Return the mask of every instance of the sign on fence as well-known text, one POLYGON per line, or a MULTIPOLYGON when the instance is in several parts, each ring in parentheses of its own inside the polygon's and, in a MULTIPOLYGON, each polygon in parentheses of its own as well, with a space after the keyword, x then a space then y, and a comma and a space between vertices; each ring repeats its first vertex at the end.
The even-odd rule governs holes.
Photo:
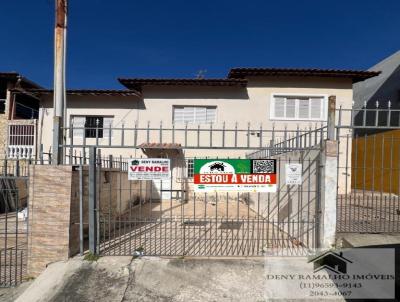
POLYGON ((296 163, 287 163, 289 164, 285 164, 286 184, 287 185, 301 185, 302 183, 302 164, 296 163))
POLYGON ((229 192, 276 192, 277 188, 276 163, 276 159, 194 159, 194 183, 196 192, 216 192, 220 191, 229 192))
POLYGON ((170 160, 161 158, 145 158, 143 159, 132 159, 129 161, 128 178, 130 180, 163 180, 170 179, 170 160))

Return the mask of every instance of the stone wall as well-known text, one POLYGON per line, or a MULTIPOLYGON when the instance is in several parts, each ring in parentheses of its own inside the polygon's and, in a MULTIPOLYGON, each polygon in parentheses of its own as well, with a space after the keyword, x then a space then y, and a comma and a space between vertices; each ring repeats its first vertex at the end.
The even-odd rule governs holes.
POLYGON ((7 127, 8 123, 7 119, 6 114, 0 114, 0 159, 4 158, 6 156, 7 138, 7 127))
POLYGON ((29 232, 28 241, 28 274, 32 276, 37 276, 46 268, 47 264, 55 261, 66 260, 71 255, 69 247, 70 237, 71 190, 72 178, 72 166, 51 166, 31 165, 30 170, 29 195, 30 197, 28 211, 28 228, 29 232))

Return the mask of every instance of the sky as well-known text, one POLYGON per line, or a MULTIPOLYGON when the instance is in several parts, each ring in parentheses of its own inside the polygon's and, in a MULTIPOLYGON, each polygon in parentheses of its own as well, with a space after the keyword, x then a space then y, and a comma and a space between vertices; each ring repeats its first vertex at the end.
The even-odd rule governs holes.
MULTIPOLYGON (((163 0, 69 0, 69 7, 67 47, 67 88, 106 89, 123 88, 117 81, 118 77, 175 78, 195 78, 201 69, 207 78, 224 78, 232 67, 305 67, 349 69, 366 69, 400 49, 400 0, 394 0, 273 0, 241 0, 163 0)), ((54 0, 1 0, 0 9, 0 72, 16 71, 47 88, 53 87, 54 0)))

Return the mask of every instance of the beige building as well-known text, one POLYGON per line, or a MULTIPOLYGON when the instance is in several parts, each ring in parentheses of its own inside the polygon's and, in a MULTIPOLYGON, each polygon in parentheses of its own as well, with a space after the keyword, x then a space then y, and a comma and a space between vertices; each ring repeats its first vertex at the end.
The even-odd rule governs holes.
MULTIPOLYGON (((190 176, 191 163, 186 160, 194 157, 245 157, 249 153, 282 141, 296 135, 298 128, 301 132, 326 126, 328 107, 328 96, 336 96, 336 107, 351 108, 353 100, 353 84, 378 75, 378 72, 366 71, 307 69, 248 68, 236 68, 231 70, 225 79, 118 79, 126 88, 122 90, 68 90, 67 95, 67 104, 65 112, 65 140, 67 145, 74 144, 75 148, 66 148, 65 153, 82 156, 88 150, 82 146, 97 144, 102 150, 102 154, 127 157, 156 156, 180 157, 174 165, 185 168, 174 174, 184 173, 190 176), (284 128, 290 131, 284 135, 284 128), (179 145, 188 147, 180 149, 179 145), (182 163, 185 157, 186 163, 182 163)), ((37 135, 34 149, 50 153, 52 142, 53 100, 52 91, 33 87, 24 92, 13 90, 15 95, 30 97, 40 100, 37 135)))

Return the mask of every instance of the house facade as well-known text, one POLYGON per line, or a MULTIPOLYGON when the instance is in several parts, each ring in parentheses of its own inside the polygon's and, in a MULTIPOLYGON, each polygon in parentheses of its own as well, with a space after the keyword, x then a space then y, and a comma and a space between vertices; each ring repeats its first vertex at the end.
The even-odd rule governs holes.
MULTIPOLYGON (((66 125, 77 127, 91 126, 96 128, 96 121, 103 130, 99 138, 100 144, 108 142, 111 136, 112 143, 121 139, 121 131, 113 131, 109 134, 108 128, 127 128, 142 127, 161 128, 182 127, 207 129, 211 126, 216 129, 221 127, 247 129, 250 123, 252 129, 258 128, 282 130, 286 128, 290 130, 314 128, 326 124, 328 96, 335 95, 338 107, 351 108, 353 100, 353 83, 375 76, 376 72, 302 69, 232 69, 226 79, 118 79, 127 88, 123 90, 72 90, 67 93, 66 125)), ((40 128, 38 140, 45 151, 50 149, 52 140, 51 129, 53 113, 52 106, 52 92, 48 90, 30 91, 42 100, 39 116, 40 128)), ((233 148, 229 152, 209 148, 213 150, 199 150, 191 149, 185 150, 187 157, 202 156, 245 156, 244 152, 233 148)), ((94 138, 95 134, 76 130, 72 133, 67 134, 67 141, 73 136, 75 143, 85 136, 89 140, 94 138)), ((156 133, 150 132, 150 139, 138 138, 139 142, 148 142, 155 143, 159 141, 156 133)), ((135 150, 123 149, 117 151, 124 156, 134 155, 135 150)), ((162 143, 173 143, 173 139, 165 132, 162 143)), ((250 133, 250 140, 259 141, 259 133, 250 133)), ((247 140, 247 133, 242 133, 238 140, 247 140)), ((131 137, 127 137, 124 142, 127 146, 131 137)), ((266 137, 264 141, 267 143, 270 138, 266 137)), ((206 133, 203 139, 209 139, 206 133)), ((216 136, 212 140, 219 140, 216 136)))
MULTIPOLYGON (((286 130, 294 135, 300 131, 322 128, 326 125, 328 109, 328 96, 336 96, 336 107, 351 108, 353 100, 353 84, 378 75, 380 72, 368 71, 306 69, 249 68, 236 68, 231 70, 225 79, 153 79, 119 78, 119 82, 126 88, 119 90, 68 90, 65 112, 64 137, 65 145, 80 146, 63 150, 68 155, 87 156, 87 145, 98 145, 104 155, 121 156, 125 158, 134 157, 169 157, 173 159, 173 166, 180 167, 174 171, 178 183, 163 185, 172 188, 181 186, 178 179, 191 177, 193 172, 193 158, 244 158, 250 153, 284 140, 288 139, 286 130), (180 146, 193 146, 186 149, 180 146)), ((39 100, 33 156, 37 157, 38 149, 50 154, 52 150, 53 92, 36 86, 24 89, 11 89, 10 98, 29 98, 39 100)))

